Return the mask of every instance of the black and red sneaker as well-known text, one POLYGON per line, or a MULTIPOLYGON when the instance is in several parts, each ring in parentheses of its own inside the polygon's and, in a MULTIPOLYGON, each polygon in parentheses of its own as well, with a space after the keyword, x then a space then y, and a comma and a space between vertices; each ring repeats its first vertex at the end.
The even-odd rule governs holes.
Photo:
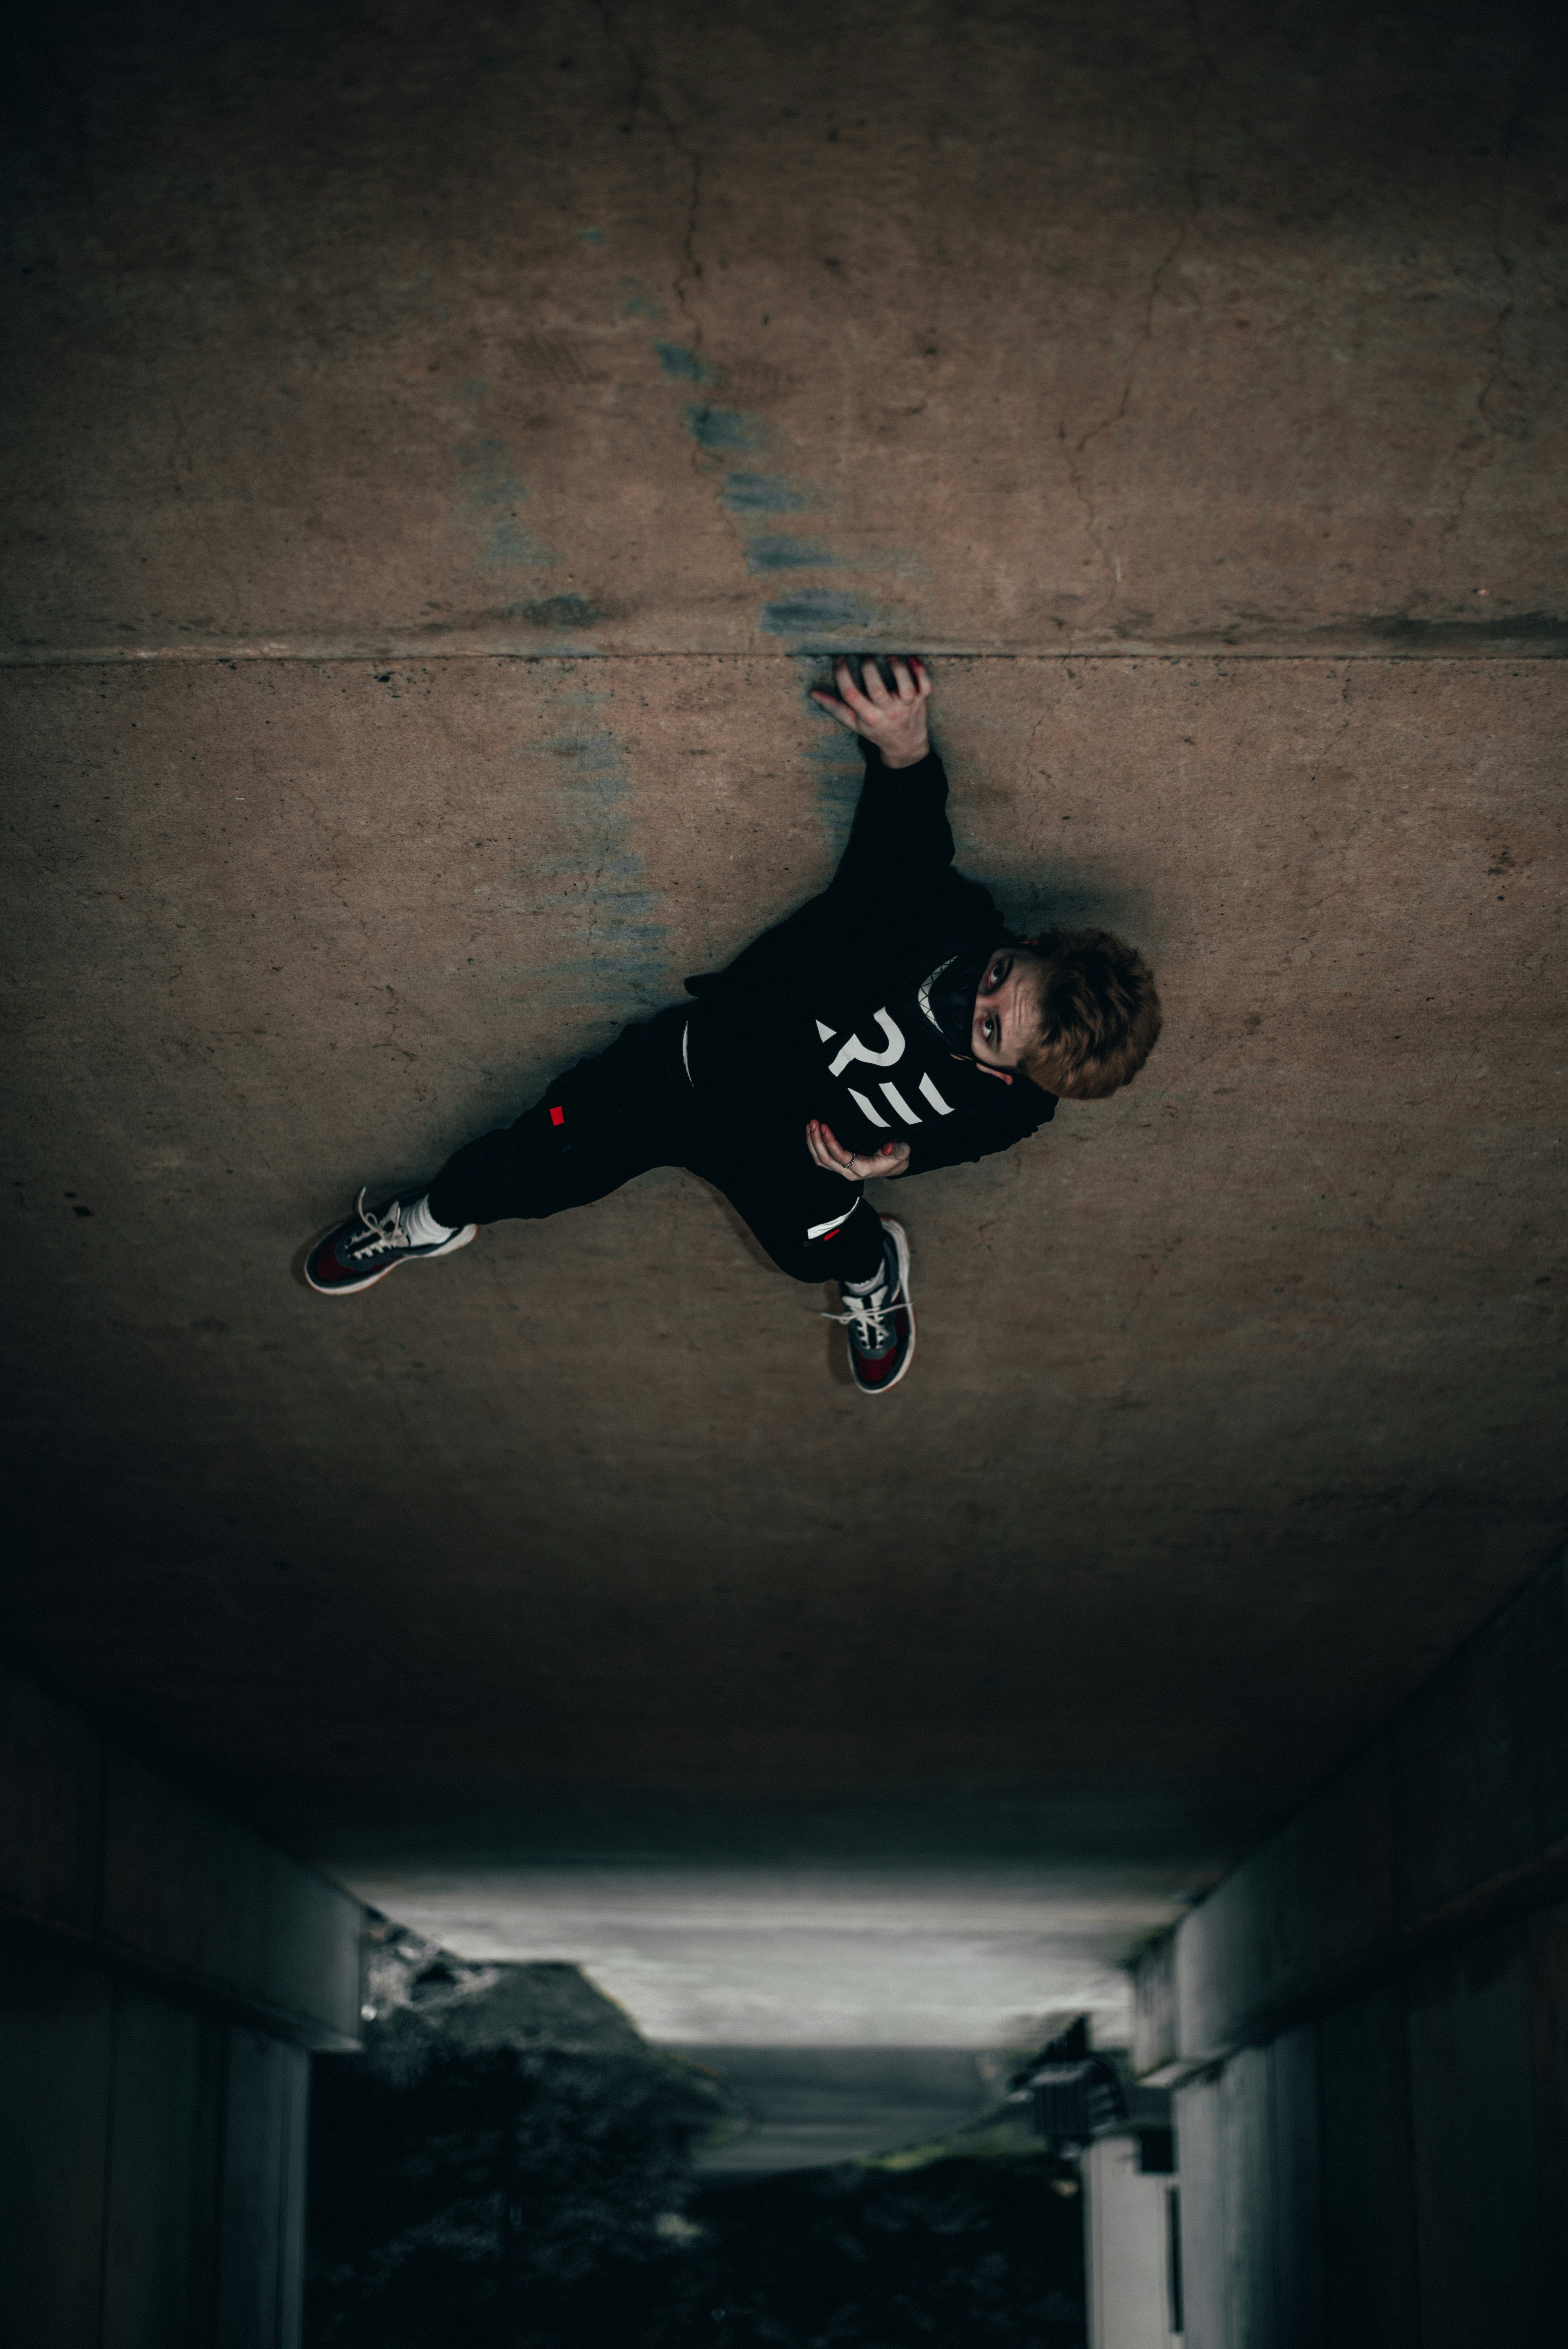
POLYGON ((865 1394, 881 1394, 896 1385, 908 1370, 915 1348, 916 1328, 909 1289, 909 1248, 906 1232, 897 1220, 883 1218, 882 1223, 884 1263, 876 1286, 865 1293, 854 1293, 841 1286, 840 1297, 845 1311, 824 1317, 845 1324, 851 1368, 857 1386, 865 1394))
POLYGON ((334 1228, 312 1250, 304 1265, 304 1278, 313 1288, 325 1295, 342 1296, 358 1293, 379 1281, 401 1263, 445 1257, 471 1243, 480 1227, 471 1222, 438 1242, 421 1244, 410 1239, 400 1202, 393 1201, 377 1215, 365 1210, 365 1189, 360 1189, 354 1216, 334 1228))

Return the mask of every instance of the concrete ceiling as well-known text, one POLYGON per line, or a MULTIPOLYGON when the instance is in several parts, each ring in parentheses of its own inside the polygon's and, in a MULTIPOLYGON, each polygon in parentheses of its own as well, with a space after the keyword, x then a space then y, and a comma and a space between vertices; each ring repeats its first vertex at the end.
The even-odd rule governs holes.
POLYGON ((1115 2004, 1108 1969, 1347 1752, 1563 1539, 1562 1242, 1564 206, 1561 54, 1544 12, 1153 5, 1094 9, 387 5, 101 12, 66 0, 15 81, 7 647, 13 1546, 6 1612, 22 1658, 407 1920, 504 1954, 599 1959, 657 2036, 730 2040, 982 2044, 1049 2006, 1115 2004), (1001 1160, 891 1189, 915 1246, 923 1350, 907 1386, 867 1415, 810 1295, 769 1270, 722 1199, 675 1171, 546 1226, 499 1226, 462 1257, 331 1305, 300 1285, 299 1251, 362 1184, 397 1190, 822 883, 845 829, 858 768, 803 689, 842 642, 931 652, 962 861, 1016 913, 1110 922, 1156 961, 1169 1027, 1144 1079, 1001 1160), (865 1962, 924 1900, 931 1971, 865 1962), (818 1991, 789 1976, 789 1914, 822 1951, 818 1991))

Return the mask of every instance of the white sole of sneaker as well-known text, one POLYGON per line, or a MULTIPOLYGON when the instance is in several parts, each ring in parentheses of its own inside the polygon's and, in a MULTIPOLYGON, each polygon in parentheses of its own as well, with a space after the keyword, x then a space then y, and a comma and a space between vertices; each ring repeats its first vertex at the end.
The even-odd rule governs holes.
POLYGON ((917 1329, 910 1286, 910 1253, 907 1234, 901 1223, 892 1218, 882 1218, 883 1230, 893 1238, 898 1267, 899 1280, 909 1319, 910 1343, 903 1362, 893 1378, 883 1386, 873 1389, 861 1387, 856 1380, 856 1390, 871 1400, 892 1392, 908 1372, 916 1347, 917 1329))
POLYGON ((352 1286, 317 1284, 310 1276, 308 1256, 302 1271, 305 1283, 316 1294, 334 1299, 363 1295, 405 1264, 411 1262, 428 1263, 449 1255, 469 1245, 476 1237, 480 1227, 471 1223, 456 1233, 446 1242, 416 1258, 401 1257, 389 1263, 366 1279, 352 1286))

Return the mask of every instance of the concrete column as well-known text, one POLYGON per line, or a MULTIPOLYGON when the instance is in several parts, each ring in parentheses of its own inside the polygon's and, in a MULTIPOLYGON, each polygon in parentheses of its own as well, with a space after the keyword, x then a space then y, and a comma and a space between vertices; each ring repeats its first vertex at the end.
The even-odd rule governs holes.
POLYGON ((358 2041, 360 1908, 347 1896, 98 1738, 82 1716, 13 1678, 0 1685, 0 2300, 5 2336, 35 2349, 298 2349, 302 2263, 309 2052, 352 2048, 358 2041))
POLYGON ((1476 1637, 1309 1806, 1231 1876, 1140 1968, 1136 2005, 1139 2072, 1176 2090, 1187 2333, 1191 2349, 1455 2349, 1466 2344, 1559 2338, 1568 2287, 1568 1561, 1557 1562, 1476 1637))

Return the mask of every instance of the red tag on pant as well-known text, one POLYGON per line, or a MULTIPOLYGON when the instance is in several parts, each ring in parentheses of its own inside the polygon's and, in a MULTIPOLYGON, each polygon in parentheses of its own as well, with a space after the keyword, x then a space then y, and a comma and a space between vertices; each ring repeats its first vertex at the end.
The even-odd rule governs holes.
POLYGON ((552 1105, 548 1111, 552 1126, 560 1127, 564 1122, 564 1111, 561 1106, 552 1105))

